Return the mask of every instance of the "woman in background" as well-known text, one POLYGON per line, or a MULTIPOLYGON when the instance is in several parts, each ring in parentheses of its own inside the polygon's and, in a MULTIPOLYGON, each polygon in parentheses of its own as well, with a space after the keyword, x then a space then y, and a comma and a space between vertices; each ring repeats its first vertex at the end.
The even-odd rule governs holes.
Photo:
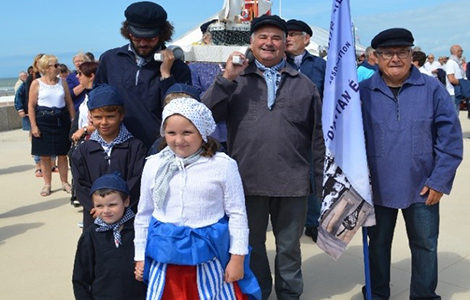
POLYGON ((75 113, 72 100, 68 88, 67 83, 58 77, 59 71, 59 66, 57 57, 50 55, 43 55, 37 62, 38 69, 42 77, 33 81, 30 88, 28 105, 32 136, 32 154, 40 156, 40 160, 41 168, 43 173, 44 185, 40 192, 41 196, 48 196, 51 192, 51 155, 58 155, 58 168, 63 190, 69 193, 71 192, 71 187, 67 180, 68 167, 67 160, 67 153, 70 147, 70 143, 68 136, 70 129, 70 125, 75 113))

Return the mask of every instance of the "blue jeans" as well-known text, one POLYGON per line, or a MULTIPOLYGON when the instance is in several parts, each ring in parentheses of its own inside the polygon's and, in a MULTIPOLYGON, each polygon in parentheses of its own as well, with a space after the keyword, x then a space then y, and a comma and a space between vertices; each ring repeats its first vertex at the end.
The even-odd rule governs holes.
MULTIPOLYGON (((411 255, 412 271, 410 289, 410 299, 442 299, 435 292, 437 284, 437 244, 439 229, 439 204, 428 206, 423 203, 416 203, 405 209, 401 210, 405 221, 411 255)), ((389 208, 375 205, 376 225, 368 229, 372 294, 374 299, 389 299, 390 295, 390 272, 392 240, 397 218, 398 209, 389 208)))

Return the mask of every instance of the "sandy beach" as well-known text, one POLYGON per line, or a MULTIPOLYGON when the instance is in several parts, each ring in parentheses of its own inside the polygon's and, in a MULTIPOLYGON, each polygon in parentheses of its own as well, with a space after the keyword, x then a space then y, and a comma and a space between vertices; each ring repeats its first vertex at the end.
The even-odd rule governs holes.
MULTIPOLYGON (((43 198, 38 194, 43 183, 42 179, 34 177, 33 161, 29 155, 30 147, 26 132, 19 130, 0 132, 0 190, 4 192, 3 199, 0 203, 0 264, 2 268, 0 275, 0 299, 13 299, 62 300, 73 299, 71 277, 76 244, 82 230, 76 225, 81 219, 81 209, 72 207, 69 203, 69 195, 59 190, 60 184, 58 174, 53 174, 52 196, 43 198)), ((444 197, 441 203, 441 230, 439 242, 439 283, 437 291, 443 299, 462 300, 470 299, 470 223, 467 218, 470 207, 466 188, 470 177, 470 160, 464 160, 457 174, 452 195, 444 197)), ((357 234, 341 258, 335 261, 322 252, 308 237, 302 237, 304 288, 304 294, 301 299, 351 299, 356 300, 363 299, 360 291, 364 281, 361 235, 357 234)), ((410 258, 403 221, 400 215, 395 235, 392 259, 392 300, 408 300, 410 269, 410 258)), ((470 154, 470 121, 466 117, 466 112, 461 112, 460 116, 464 133, 465 157, 470 154)), ((272 262, 275 253, 272 233, 268 232, 268 251, 272 262)))

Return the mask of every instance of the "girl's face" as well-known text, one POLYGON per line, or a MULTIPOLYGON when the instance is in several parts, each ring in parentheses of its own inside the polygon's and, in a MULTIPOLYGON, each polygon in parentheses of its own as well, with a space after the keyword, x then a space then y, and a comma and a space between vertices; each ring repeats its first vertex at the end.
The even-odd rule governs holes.
POLYGON ((180 157, 185 158, 193 154, 198 151, 201 147, 203 142, 201 135, 197 129, 189 120, 184 117, 180 115, 172 115, 166 119, 164 132, 165 134, 165 139, 168 145, 176 155, 180 157))

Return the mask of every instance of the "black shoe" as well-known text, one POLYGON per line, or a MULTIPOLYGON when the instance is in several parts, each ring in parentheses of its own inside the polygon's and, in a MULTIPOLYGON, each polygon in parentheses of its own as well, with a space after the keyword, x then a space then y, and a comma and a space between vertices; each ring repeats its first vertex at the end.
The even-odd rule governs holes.
POLYGON ((305 229, 305 235, 306 235, 312 238, 313 242, 315 242, 316 244, 317 240, 318 232, 317 227, 311 226, 306 226, 305 229))

